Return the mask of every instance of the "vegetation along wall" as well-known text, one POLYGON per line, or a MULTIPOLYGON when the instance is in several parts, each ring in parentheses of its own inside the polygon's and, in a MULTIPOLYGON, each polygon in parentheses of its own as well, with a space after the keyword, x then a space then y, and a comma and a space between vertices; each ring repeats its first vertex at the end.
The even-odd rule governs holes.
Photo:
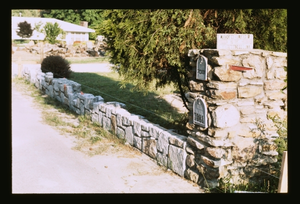
POLYGON ((51 72, 43 73, 39 70, 23 68, 23 76, 43 92, 63 103, 78 114, 90 114, 92 121, 99 123, 103 128, 114 133, 120 138, 125 139, 128 143, 179 175, 201 185, 217 186, 220 178, 230 176, 233 183, 238 183, 241 179, 246 180, 256 175, 256 168, 261 168, 270 163, 276 162, 276 146, 272 141, 278 136, 276 127, 268 117, 276 115, 284 117, 286 113, 287 101, 286 91, 280 91, 286 86, 285 77, 286 79, 287 54, 283 53, 260 50, 228 50, 206 49, 200 50, 194 49, 189 51, 190 63, 189 78, 190 92, 185 93, 190 103, 189 121, 187 125, 189 136, 183 136, 148 121, 142 116, 131 114, 125 108, 125 104, 117 102, 105 102, 101 96, 95 96, 91 94, 81 92, 81 84, 64 78, 54 78, 51 72))

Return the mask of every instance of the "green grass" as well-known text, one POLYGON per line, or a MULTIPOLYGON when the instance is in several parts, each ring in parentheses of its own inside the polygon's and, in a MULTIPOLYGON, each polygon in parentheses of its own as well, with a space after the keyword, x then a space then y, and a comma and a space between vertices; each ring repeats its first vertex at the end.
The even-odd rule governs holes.
POLYGON ((125 88, 119 88, 121 87, 119 75, 116 73, 112 72, 110 73, 71 73, 70 80, 76 81, 82 85, 82 92, 86 93, 90 93, 96 96, 99 95, 104 98, 105 102, 114 101, 122 102, 126 105, 126 109, 131 113, 144 116, 146 119, 155 124, 158 124, 165 128, 178 130, 180 134, 186 134, 185 126, 187 118, 186 114, 181 114, 173 107, 161 97, 166 94, 171 94, 177 91, 175 89, 172 85, 162 88, 156 90, 154 84, 150 87, 148 94, 141 92, 132 90, 134 86, 133 84, 127 84, 125 88))
POLYGON ((96 63, 107 63, 109 62, 109 58, 106 56, 102 57, 104 56, 101 56, 97 57, 79 57, 81 58, 75 57, 68 57, 66 58, 70 63, 75 64, 79 64, 96 63))

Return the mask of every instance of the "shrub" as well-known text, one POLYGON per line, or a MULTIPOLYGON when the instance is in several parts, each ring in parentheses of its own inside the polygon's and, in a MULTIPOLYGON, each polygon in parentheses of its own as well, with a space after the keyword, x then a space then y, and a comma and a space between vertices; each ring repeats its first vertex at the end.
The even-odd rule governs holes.
POLYGON ((70 67, 70 62, 60 56, 48 56, 42 61, 41 66, 41 68, 42 72, 46 73, 47 72, 52 72, 54 78, 64 78, 62 77, 68 78, 71 72, 70 67))

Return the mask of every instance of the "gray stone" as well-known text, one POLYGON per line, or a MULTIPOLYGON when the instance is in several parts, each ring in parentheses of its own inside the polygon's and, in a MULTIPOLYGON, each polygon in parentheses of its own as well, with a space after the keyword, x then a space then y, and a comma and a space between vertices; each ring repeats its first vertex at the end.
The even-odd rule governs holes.
POLYGON ((103 117, 103 128, 108 131, 111 131, 112 129, 111 119, 106 117, 103 117))
POLYGON ((125 129, 125 140, 131 145, 133 145, 133 130, 131 126, 127 127, 125 129))
POLYGON ((242 77, 242 73, 237 71, 234 71, 224 67, 215 67, 214 72, 215 75, 222 81, 234 82, 239 81, 242 77))
POLYGON ((186 162, 187 166, 192 167, 194 167, 195 163, 194 158, 195 160, 195 156, 193 155, 187 155, 186 160, 186 162))
POLYGON ((134 136, 133 137, 133 146, 142 151, 142 139, 140 137, 134 136))
POLYGON ((134 121, 133 119, 133 131, 134 135, 141 137, 141 130, 142 132, 141 127, 141 121, 140 123, 139 119, 135 119, 134 121))
POLYGON ((188 136, 187 141, 189 144, 195 147, 200 150, 204 149, 206 146, 207 145, 205 145, 194 137, 192 136, 188 136))
POLYGON ((197 183, 199 179, 199 174, 194 171, 190 169, 187 169, 185 172, 185 174, 187 178, 188 179, 194 182, 195 183, 197 183))
POLYGON ((240 116, 239 111, 232 105, 228 104, 217 107, 212 113, 212 118, 214 126, 217 127, 221 128, 230 127, 235 125, 239 122, 240 116))
POLYGON ((186 140, 187 142, 187 137, 185 136, 180 135, 176 134, 173 133, 169 138, 169 143, 176 146, 181 148, 185 148, 186 140))
POLYGON ((159 125, 155 124, 156 125, 152 125, 149 130, 149 132, 150 136, 156 138, 157 139, 162 131, 163 131, 159 125))
POLYGON ((157 146, 157 150, 161 152, 166 155, 168 154, 169 142, 170 133, 169 133, 166 131, 162 131, 160 134, 159 138, 158 136, 157 146))
POLYGON ((160 152, 157 152, 156 159, 157 157, 157 162, 158 164, 163 166, 168 167, 168 159, 167 155, 164 154, 160 152))
POLYGON ((226 153, 224 149, 220 148, 208 147, 207 146, 206 151, 208 154, 208 155, 217 159, 218 159, 222 158, 225 153, 226 153))
POLYGON ((142 151, 148 155, 152 158, 154 158, 155 160, 157 153, 157 140, 154 139, 156 138, 145 138, 141 139, 143 140, 143 147, 142 151))
POLYGON ((116 134, 118 138, 123 139, 125 138, 125 130, 119 127, 117 127, 117 131, 116 134))
POLYGON ((172 145, 170 145, 169 150, 169 154, 168 167, 176 173, 183 177, 184 176, 184 172, 186 168, 186 158, 187 154, 186 153, 183 149, 176 147, 172 145))
POLYGON ((263 87, 261 86, 255 86, 250 85, 246 86, 238 87, 238 97, 241 98, 249 98, 254 97, 262 93, 263 91, 263 87))

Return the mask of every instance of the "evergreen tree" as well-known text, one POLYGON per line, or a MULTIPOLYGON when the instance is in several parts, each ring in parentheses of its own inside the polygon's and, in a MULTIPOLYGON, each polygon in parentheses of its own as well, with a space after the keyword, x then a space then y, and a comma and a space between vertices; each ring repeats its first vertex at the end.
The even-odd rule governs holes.
POLYGON ((174 81, 181 93, 183 100, 185 100, 184 89, 188 88, 186 77, 189 60, 187 53, 189 49, 215 48, 216 44, 216 33, 250 33, 254 35, 254 48, 266 49, 276 51, 286 51, 286 10, 278 9, 249 9, 245 10, 237 9, 226 10, 218 9, 194 9, 188 10, 170 9, 166 10, 158 9, 147 9, 143 10, 105 10, 102 17, 106 18, 99 28, 98 33, 106 37, 112 63, 116 65, 115 68, 124 79, 123 86, 128 82, 134 82, 137 89, 145 90, 154 79, 159 87, 174 81))
POLYGON ((29 23, 26 22, 28 21, 26 21, 18 23, 19 30, 17 31, 17 35, 23 38, 30 38, 32 36, 33 30, 31 27, 31 24, 29 23))

